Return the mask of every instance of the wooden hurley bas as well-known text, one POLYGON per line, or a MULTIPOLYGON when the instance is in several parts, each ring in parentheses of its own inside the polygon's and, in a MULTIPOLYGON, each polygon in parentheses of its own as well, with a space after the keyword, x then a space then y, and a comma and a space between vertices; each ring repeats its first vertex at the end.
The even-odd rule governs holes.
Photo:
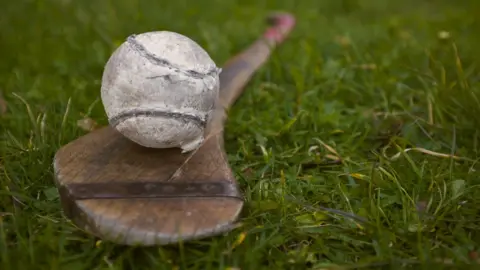
POLYGON ((220 75, 220 98, 212 121, 207 129, 206 139, 201 147, 192 153, 182 154, 180 148, 156 149, 143 147, 127 139, 109 126, 91 132, 62 147, 56 154, 54 159, 55 181, 60 193, 62 206, 66 215, 78 226, 100 238, 121 244, 132 245, 160 245, 202 238, 219 234, 230 230, 241 212, 244 201, 228 162, 223 145, 223 127, 227 116, 226 111, 240 95, 253 74, 267 61, 273 49, 287 37, 295 23, 293 16, 282 12, 269 17, 270 25, 260 38, 225 64, 220 75))

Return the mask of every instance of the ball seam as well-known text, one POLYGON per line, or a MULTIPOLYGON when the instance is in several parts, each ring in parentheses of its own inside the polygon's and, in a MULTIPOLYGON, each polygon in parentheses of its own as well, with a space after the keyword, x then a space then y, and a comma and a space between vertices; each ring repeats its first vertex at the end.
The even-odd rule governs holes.
POLYGON ((188 114, 182 113, 170 112, 155 110, 132 110, 123 112, 113 117, 108 119, 111 126, 115 127, 119 124, 127 119, 134 117, 140 116, 153 117, 161 117, 170 118, 174 119, 179 120, 185 123, 192 122, 198 126, 202 128, 206 128, 206 120, 200 117, 188 114))
POLYGON ((165 59, 159 57, 155 55, 150 52, 141 44, 136 40, 136 35, 134 34, 127 37, 127 43, 131 45, 133 49, 139 53, 152 63, 156 65, 161 66, 168 68, 185 75, 191 77, 202 79, 208 76, 214 76, 222 70, 214 66, 211 70, 210 69, 207 73, 203 74, 194 70, 184 70, 172 63, 165 59))

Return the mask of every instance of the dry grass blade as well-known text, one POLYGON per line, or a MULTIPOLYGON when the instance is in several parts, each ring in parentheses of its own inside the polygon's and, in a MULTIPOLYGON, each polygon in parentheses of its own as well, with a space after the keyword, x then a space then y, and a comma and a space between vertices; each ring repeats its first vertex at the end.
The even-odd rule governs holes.
MULTIPOLYGON (((336 163, 341 163, 343 159, 333 147, 327 144, 321 140, 317 138, 314 138, 314 140, 315 140, 325 148, 327 152, 331 153, 330 154, 326 154, 323 156, 327 159, 331 160, 336 163)), ((318 149, 318 146, 313 146, 307 151, 309 151, 309 155, 310 154, 317 149, 318 149)))
POLYGON ((317 138, 314 139, 321 144, 326 150, 338 157, 340 157, 340 156, 336 150, 332 147, 325 143, 321 140, 317 138))
POLYGON ((98 124, 92 119, 88 117, 86 117, 77 121, 77 126, 83 130, 86 131, 92 131, 98 128, 98 124))
POLYGON ((468 159, 470 158, 460 157, 455 155, 442 153, 436 152, 423 148, 416 147, 414 148, 407 148, 402 151, 401 151, 390 157, 389 157, 385 154, 386 148, 384 148, 383 153, 384 151, 384 156, 388 159, 392 161, 397 160, 404 153, 406 153, 410 151, 415 151, 423 153, 432 156, 444 158, 451 158, 456 160, 460 160, 469 161, 473 162, 475 160, 468 159))

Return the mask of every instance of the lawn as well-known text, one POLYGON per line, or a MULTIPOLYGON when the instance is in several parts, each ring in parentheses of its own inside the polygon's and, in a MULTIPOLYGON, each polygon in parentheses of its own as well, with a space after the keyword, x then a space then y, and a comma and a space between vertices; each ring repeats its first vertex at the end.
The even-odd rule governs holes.
POLYGON ((479 147, 480 128, 480 34, 480 1, 309 0, 176 1, 130 0, 77 1, 65 0, 19 0, 4 2, 0 11, 0 141, 0 269, 240 269, 244 270, 279 269, 473 269, 480 251, 480 197, 475 195, 480 189, 479 147), (288 40, 255 76, 229 114, 225 137, 229 160, 245 196, 246 204, 237 228, 227 234, 177 245, 144 248, 119 246, 93 237, 76 228, 62 213, 58 194, 53 181, 52 158, 59 147, 87 133, 92 124, 107 125, 106 116, 100 100, 100 83, 103 67, 112 52, 130 34, 158 30, 170 30, 189 36, 203 46, 219 65, 253 41, 264 28, 264 18, 271 10, 288 10, 297 16, 297 27, 288 40))

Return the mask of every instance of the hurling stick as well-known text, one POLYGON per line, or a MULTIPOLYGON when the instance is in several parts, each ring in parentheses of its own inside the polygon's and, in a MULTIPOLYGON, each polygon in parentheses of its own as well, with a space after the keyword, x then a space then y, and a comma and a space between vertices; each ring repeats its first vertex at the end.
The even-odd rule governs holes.
POLYGON ((56 185, 59 191, 64 214, 80 228, 102 239, 125 245, 161 245, 203 238, 220 234, 231 230, 243 207, 243 198, 228 162, 223 143, 223 130, 228 110, 240 95, 252 76, 269 58, 273 49, 285 40, 295 24, 295 18, 287 13, 278 13, 270 17, 270 24, 260 38, 225 64, 220 74, 220 91, 213 117, 207 128, 206 139, 198 149, 190 153, 182 154, 180 148, 158 149, 143 147, 129 140, 109 126, 95 130, 69 143, 58 150, 54 158, 54 169, 56 185))

